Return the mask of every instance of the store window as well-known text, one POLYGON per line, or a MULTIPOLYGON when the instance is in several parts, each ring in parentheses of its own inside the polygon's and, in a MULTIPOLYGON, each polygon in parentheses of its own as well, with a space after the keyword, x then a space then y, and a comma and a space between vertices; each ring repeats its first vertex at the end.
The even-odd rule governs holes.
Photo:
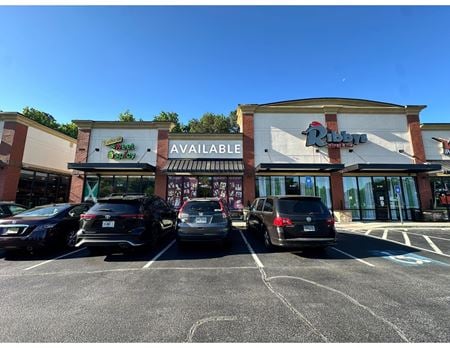
POLYGON ((355 220, 361 220, 360 211, 359 197, 358 193, 357 178, 355 177, 343 177, 344 199, 344 207, 346 210, 350 210, 352 214, 352 218, 355 220))
POLYGON ((132 175, 128 176, 122 175, 117 175, 113 176, 107 175, 88 175, 85 180, 83 200, 91 200, 95 201, 100 197, 105 197, 114 194, 145 194, 150 195, 154 194, 155 180, 154 176, 148 176, 132 175))
POLYGON ((291 195, 298 195, 300 194, 300 190, 299 177, 295 176, 287 176, 285 179, 285 188, 286 194, 291 195))
POLYGON ((433 194, 433 209, 450 209, 450 177, 446 177, 442 176, 442 177, 430 177, 431 186, 433 194))

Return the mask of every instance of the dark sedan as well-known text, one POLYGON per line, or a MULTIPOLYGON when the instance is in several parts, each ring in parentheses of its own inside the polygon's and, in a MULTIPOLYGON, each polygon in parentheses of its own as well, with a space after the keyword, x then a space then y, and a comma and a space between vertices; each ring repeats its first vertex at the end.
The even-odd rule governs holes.
POLYGON ((87 203, 77 204, 63 203, 61 204, 54 204, 36 207, 25 211, 7 219, 0 219, 0 247, 7 249, 25 249, 29 251, 45 247, 74 247, 76 239, 76 233, 79 227, 79 221, 80 215, 88 210, 92 204, 87 203))

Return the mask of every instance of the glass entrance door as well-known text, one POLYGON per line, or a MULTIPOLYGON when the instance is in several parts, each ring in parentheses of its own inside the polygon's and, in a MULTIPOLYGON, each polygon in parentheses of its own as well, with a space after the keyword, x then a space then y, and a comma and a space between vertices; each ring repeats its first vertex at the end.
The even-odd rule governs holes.
POLYGON ((387 192, 387 188, 386 181, 384 177, 373 177, 373 188, 375 204, 375 211, 377 220, 389 220, 389 207, 388 209, 389 202, 387 192))

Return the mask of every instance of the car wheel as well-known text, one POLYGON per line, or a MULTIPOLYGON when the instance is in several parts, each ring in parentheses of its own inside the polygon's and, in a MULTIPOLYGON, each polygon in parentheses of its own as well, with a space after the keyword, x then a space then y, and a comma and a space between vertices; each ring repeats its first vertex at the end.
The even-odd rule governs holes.
POLYGON ((266 248, 269 250, 273 250, 274 248, 274 247, 270 239, 270 236, 268 230, 265 228, 263 228, 264 243, 266 248))
POLYGON ((75 248, 75 246, 77 238, 77 230, 73 230, 68 233, 66 237, 65 246, 66 246, 71 249, 75 248))

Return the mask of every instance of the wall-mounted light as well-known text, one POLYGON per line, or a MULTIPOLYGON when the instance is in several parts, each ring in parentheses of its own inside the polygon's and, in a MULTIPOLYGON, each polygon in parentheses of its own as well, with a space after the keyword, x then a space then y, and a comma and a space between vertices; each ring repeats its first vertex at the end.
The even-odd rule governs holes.
POLYGON ((267 153, 268 151, 268 149, 264 149, 264 152, 267 153))
POLYGON ((149 148, 147 148, 147 152, 151 152, 151 149, 149 148))
POLYGON ((315 149, 315 152, 318 153, 321 151, 319 149, 315 149))
POLYGON ((101 150, 99 148, 95 148, 95 151, 98 152, 101 150))
POLYGON ((349 151, 351 154, 354 150, 353 149, 349 149, 349 151))
POLYGON ((406 151, 403 149, 399 149, 398 151, 399 153, 403 153, 406 151))

